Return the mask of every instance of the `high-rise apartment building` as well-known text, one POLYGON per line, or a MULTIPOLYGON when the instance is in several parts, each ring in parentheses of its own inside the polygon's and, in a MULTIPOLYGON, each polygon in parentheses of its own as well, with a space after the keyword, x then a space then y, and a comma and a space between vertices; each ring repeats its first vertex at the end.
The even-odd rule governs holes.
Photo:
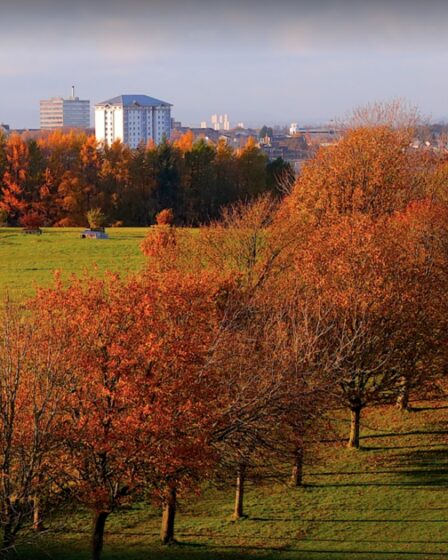
POLYGON ((230 130, 230 122, 227 114, 221 115, 215 114, 211 116, 211 127, 215 130, 226 130, 226 131, 230 130))
POLYGON ((298 132, 298 123, 291 123, 289 130, 290 135, 293 136, 297 134, 298 132))
POLYGON ((57 97, 40 101, 40 129, 53 129, 66 127, 69 128, 90 128, 90 100, 82 100, 75 96, 75 89, 72 85, 72 95, 68 98, 57 97))
POLYGON ((146 95, 128 94, 118 96, 95 105, 95 132, 97 140, 104 142, 109 145, 118 139, 132 148, 136 148, 141 142, 145 143, 152 139, 158 145, 164 137, 169 138, 171 133, 171 104, 146 95))

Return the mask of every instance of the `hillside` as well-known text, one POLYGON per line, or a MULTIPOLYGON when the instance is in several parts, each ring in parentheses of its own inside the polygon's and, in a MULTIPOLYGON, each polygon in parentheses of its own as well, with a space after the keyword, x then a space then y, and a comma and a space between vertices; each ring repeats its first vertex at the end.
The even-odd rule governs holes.
MULTIPOLYGON (((247 494, 246 508, 247 518, 237 523, 230 522, 233 490, 207 489, 202 496, 181 504, 177 520, 177 537, 180 544, 165 549, 158 544, 159 512, 143 504, 120 514, 112 514, 108 522, 104 557, 109 560, 142 560, 148 558, 174 560, 234 560, 244 558, 298 560, 398 559, 432 559, 448 557, 448 495, 446 489, 448 481, 448 404, 444 402, 419 402, 412 413, 400 413, 390 406, 367 409, 363 423, 361 451, 348 450, 343 446, 348 424, 342 416, 337 423, 341 436, 319 443, 317 462, 308 455, 303 488, 293 490, 280 482, 250 487, 247 494)), ((49 529, 32 547, 19 546, 20 558, 36 560, 46 558, 80 560, 88 558, 90 516, 68 512, 48 522, 49 529)))

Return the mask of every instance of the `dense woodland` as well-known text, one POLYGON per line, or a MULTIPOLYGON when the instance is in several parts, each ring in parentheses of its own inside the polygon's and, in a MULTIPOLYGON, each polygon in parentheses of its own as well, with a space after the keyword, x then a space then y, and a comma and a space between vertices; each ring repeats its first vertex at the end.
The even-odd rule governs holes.
MULTIPOLYGON (((144 206, 140 217, 144 222, 150 210, 164 207, 141 247, 149 262, 145 271, 126 280, 114 275, 104 279, 86 277, 42 290, 21 308, 7 301, 0 327, 0 496, 5 548, 12 547, 20 532, 33 525, 38 532, 48 511, 76 502, 93 512, 92 558, 100 559, 106 520, 119 508, 134 501, 151 500, 162 510, 161 541, 174 542, 176 504, 193 496, 205 482, 236 482, 234 520, 243 517, 245 480, 291 470, 290 485, 301 486, 304 455, 312 452, 310 444, 331 432, 334 410, 344 409, 351 420, 347 438, 348 454, 359 448, 363 409, 381 402, 408 411, 414 398, 446 390, 448 314, 448 163, 443 155, 409 148, 413 130, 384 123, 348 129, 336 146, 320 149, 283 199, 267 194, 226 207, 220 218, 192 233, 175 225, 178 199, 159 199, 156 207, 144 206)), ((92 187, 99 174, 115 195, 117 184, 127 185, 128 163, 119 179, 116 175, 125 152, 142 175, 135 185, 147 186, 144 170, 162 157, 186 166, 210 157, 234 186, 225 169, 237 170, 241 163, 265 176, 265 161, 254 147, 236 156, 224 146, 208 147, 201 143, 186 151, 168 144, 131 153, 118 144, 101 154, 89 138, 66 164, 84 172, 58 170, 69 190, 78 185, 82 175, 92 187)), ((37 148, 56 169, 59 157, 50 158, 44 145, 27 145, 14 140, 27 153, 37 148)), ((72 211, 80 220, 88 206, 100 206, 101 193, 88 191, 95 201, 72 211)), ((201 219, 192 198, 185 222, 201 219)), ((252 196, 265 186, 254 179, 245 185, 252 196)), ((15 179, 27 185, 30 169, 22 176, 19 168, 15 179)), ((169 183, 173 166, 166 164, 164 176, 169 183)), ((60 219, 58 203, 51 221, 60 219)), ((58 137, 63 146, 70 138, 58 137)))
POLYGON ((188 133, 173 143, 166 141, 158 146, 151 144, 132 150, 118 141, 109 147, 101 148, 94 137, 74 132, 69 133, 54 132, 35 141, 22 136, 13 134, 7 138, 0 138, 0 223, 18 225, 30 223, 49 226, 87 226, 87 213, 92 210, 100 210, 108 225, 144 226, 153 223, 155 215, 165 207, 173 208, 178 224, 197 225, 218 217, 221 206, 240 200, 249 200, 267 191, 275 193, 294 178, 291 167, 280 158, 271 163, 251 139, 243 149, 235 151, 223 141, 215 145, 202 140, 193 143, 193 133, 188 133))

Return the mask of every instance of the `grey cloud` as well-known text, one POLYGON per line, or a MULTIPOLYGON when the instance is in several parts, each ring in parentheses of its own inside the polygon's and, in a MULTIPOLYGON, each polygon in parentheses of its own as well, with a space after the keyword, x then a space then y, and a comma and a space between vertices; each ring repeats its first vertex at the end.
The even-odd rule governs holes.
POLYGON ((448 3, 441 0, 428 0, 424 2, 409 0, 306 0, 279 0, 275 2, 259 0, 230 0, 219 2, 207 0, 109 0, 105 1, 1 0, 0 5, 0 19, 4 22, 3 31, 7 36, 21 28, 23 38, 28 35, 36 40, 58 41, 64 38, 70 45, 85 42, 90 45, 96 39, 103 43, 132 41, 139 47, 159 46, 172 51, 186 46, 199 49, 204 46, 215 48, 229 44, 237 47, 264 46, 301 52, 312 49, 357 47, 364 48, 408 48, 447 47, 446 28, 448 20, 448 3))
POLYGON ((336 116, 363 102, 381 98, 404 96, 423 105, 422 109, 438 116, 444 112, 447 83, 442 71, 448 46, 448 2, 435 0, 417 2, 412 0, 367 1, 357 0, 269 0, 145 0, 0 0, 0 119, 17 126, 38 126, 38 98, 66 93, 73 81, 81 94, 95 101, 127 91, 144 92, 174 102, 176 115, 188 122, 199 122, 213 112, 231 112, 235 120, 279 121, 336 116))

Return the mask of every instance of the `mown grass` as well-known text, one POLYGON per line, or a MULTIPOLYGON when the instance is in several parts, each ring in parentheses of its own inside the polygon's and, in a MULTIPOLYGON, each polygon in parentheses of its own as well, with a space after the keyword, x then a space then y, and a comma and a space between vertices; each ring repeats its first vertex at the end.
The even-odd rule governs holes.
MULTIPOLYGON (((303 488, 292 489, 280 481, 249 486, 246 503, 247 518, 234 524, 230 519, 233 495, 232 490, 207 489, 201 497, 182 502, 177 521, 177 534, 180 544, 162 548, 158 543, 160 513, 146 504, 136 505, 123 512, 112 514, 108 521, 104 559, 109 560, 162 560, 233 560, 245 558, 262 559, 307 560, 425 559, 448 558, 448 407, 447 403, 419 403, 413 413, 401 413, 390 407, 381 407, 367 411, 363 424, 362 450, 348 450, 344 446, 347 423, 343 415, 338 424, 341 438, 333 435, 319 444, 317 463, 308 455, 303 488)), ((87 513, 68 513, 51 519, 47 533, 31 546, 18 547, 19 557, 36 560, 50 557, 59 560, 81 560, 89 557, 90 517, 87 513)))
POLYGON ((13 299, 22 299, 33 294, 37 286, 47 286, 51 284, 56 269, 66 278, 72 274, 93 273, 102 275, 106 271, 120 272, 124 274, 138 270, 144 265, 144 257, 139 247, 147 232, 148 228, 108 228, 109 240, 101 240, 81 239, 80 234, 83 228, 43 228, 43 235, 24 234, 20 228, 0 228, 0 295, 8 292, 13 299))
MULTIPOLYGON (((293 489, 278 481, 248 487, 246 503, 247 518, 235 524, 230 519, 233 497, 232 490, 207 489, 201 497, 181 502, 177 523, 177 536, 181 544, 162 548, 158 543, 160 516, 158 511, 146 504, 138 504, 120 513, 113 513, 108 520, 104 560, 235 560, 244 558, 298 560, 433 559, 448 558, 448 403, 419 403, 416 411, 408 414, 397 411, 393 407, 368 409, 363 419, 362 450, 348 451, 344 446, 348 420, 343 414, 337 423, 339 435, 329 434, 318 447, 319 461, 315 461, 308 455, 303 488, 293 489)), ((2 228, 0 232, 0 293, 9 292, 14 299, 20 300, 32 294, 36 287, 51 284, 54 270, 60 270, 66 279, 70 274, 86 272, 101 275, 107 270, 129 273, 144 267, 144 258, 138 247, 148 231, 144 228, 109 229, 109 241, 80 239, 80 229, 44 229, 43 236, 23 235, 20 229, 2 228)), ((39 560, 50 557, 56 560, 81 560, 89 558, 90 518, 88 513, 67 511, 47 520, 48 530, 37 539, 22 539, 17 548, 18 557, 27 560, 39 560)))

